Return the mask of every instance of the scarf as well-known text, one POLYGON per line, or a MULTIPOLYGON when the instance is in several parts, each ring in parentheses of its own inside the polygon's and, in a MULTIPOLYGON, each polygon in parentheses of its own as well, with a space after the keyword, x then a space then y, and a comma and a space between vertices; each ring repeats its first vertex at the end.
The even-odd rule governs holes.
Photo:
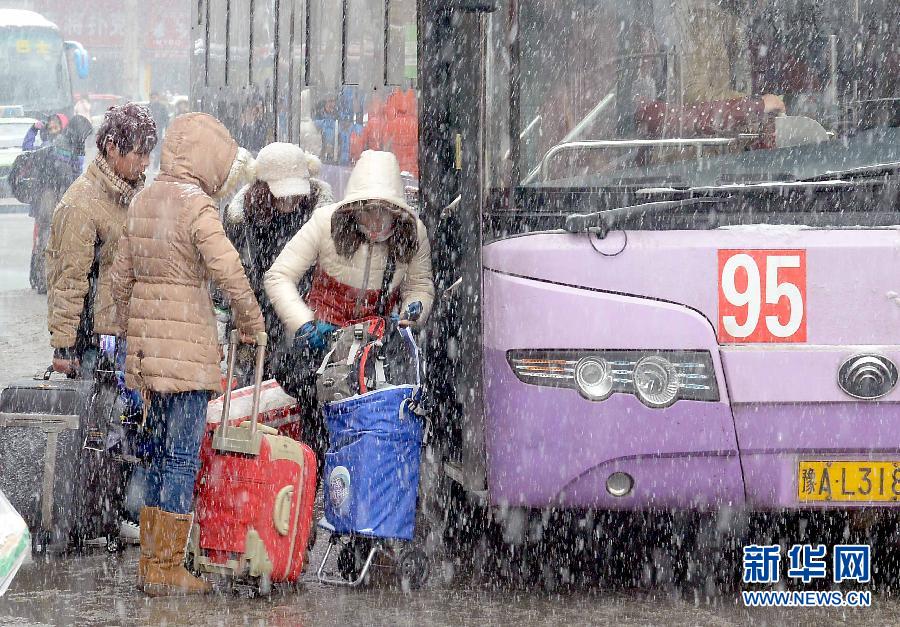
POLYGON ((129 205, 134 196, 140 191, 144 183, 144 175, 142 174, 139 180, 133 184, 118 176, 103 156, 98 154, 94 162, 102 174, 106 177, 113 188, 121 194, 120 199, 120 203, 125 206, 129 205))

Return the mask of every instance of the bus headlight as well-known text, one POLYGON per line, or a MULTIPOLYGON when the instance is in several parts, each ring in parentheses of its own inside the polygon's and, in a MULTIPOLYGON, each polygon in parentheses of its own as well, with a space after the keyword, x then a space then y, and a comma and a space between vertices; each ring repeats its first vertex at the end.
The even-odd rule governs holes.
POLYGON ((633 373, 634 388, 637 396, 644 404, 655 408, 668 406, 677 399, 679 384, 678 374, 673 364, 663 357, 654 355, 642 358, 635 366, 633 373))
POLYGON ((583 396, 591 400, 603 400, 611 394, 613 386, 612 374, 609 365, 604 359, 595 357, 587 357, 580 360, 576 365, 574 373, 576 385, 583 396))
POLYGON ((541 386, 570 388, 577 391, 588 400, 601 401, 616 393, 633 394, 646 405, 652 408, 663 408, 679 400, 719 401, 719 394, 712 359, 709 351, 689 351, 569 350, 539 349, 535 350, 512 350, 507 353, 509 363, 518 378, 524 383, 541 386))

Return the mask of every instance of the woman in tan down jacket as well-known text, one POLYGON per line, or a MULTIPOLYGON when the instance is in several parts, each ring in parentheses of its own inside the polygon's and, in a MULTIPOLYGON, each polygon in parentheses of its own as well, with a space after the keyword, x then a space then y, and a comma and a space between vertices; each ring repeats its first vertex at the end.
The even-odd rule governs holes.
MULTIPOLYGON (((434 293, 429 242, 425 226, 405 200, 404 187, 396 157, 388 152, 364 151, 350 176, 344 201, 315 209, 310 219, 290 241, 265 275, 264 285, 268 297, 301 359, 318 363, 324 355, 328 334, 352 320, 375 315, 389 258, 394 262, 394 273, 385 297, 388 312, 397 307, 406 314, 407 323, 423 324, 431 309, 434 293), (309 269, 314 267, 312 284, 304 298, 298 291, 297 286, 309 269)), ((304 422, 305 440, 316 452, 321 466, 327 444, 327 435, 320 415, 316 410, 314 373, 290 386, 288 392, 299 397, 306 412, 304 422)))
POLYGON ((129 208, 125 235, 121 238, 113 270, 113 292, 127 340, 126 384, 149 397, 147 423, 154 443, 143 509, 140 515, 141 555, 137 582, 149 595, 208 592, 208 584, 187 572, 182 565, 189 529, 194 485, 199 465, 199 449, 206 422, 206 407, 211 393, 221 393, 220 350, 208 282, 211 278, 229 299, 238 328, 246 340, 264 329, 262 316, 236 252, 226 236, 214 199, 240 164, 237 145, 220 121, 206 114, 194 113, 177 117, 169 127, 162 148, 160 173, 154 183, 138 194, 129 208))

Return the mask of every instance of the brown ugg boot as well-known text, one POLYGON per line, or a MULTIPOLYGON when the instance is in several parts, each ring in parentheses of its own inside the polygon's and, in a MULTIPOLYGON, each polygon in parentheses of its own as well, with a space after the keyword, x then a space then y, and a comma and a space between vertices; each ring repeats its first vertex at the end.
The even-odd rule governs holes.
POLYGON ((170 513, 160 509, 157 513, 153 531, 152 544, 156 558, 148 563, 144 581, 144 592, 151 596, 183 595, 208 593, 212 588, 209 583, 190 574, 184 566, 185 549, 191 525, 191 515, 170 513))
POLYGON ((137 588, 143 588, 145 578, 147 569, 150 563, 155 560, 155 549, 153 546, 153 532, 156 522, 156 515, 160 510, 156 507, 143 507, 140 512, 139 526, 140 534, 140 556, 138 565, 137 582, 137 588))

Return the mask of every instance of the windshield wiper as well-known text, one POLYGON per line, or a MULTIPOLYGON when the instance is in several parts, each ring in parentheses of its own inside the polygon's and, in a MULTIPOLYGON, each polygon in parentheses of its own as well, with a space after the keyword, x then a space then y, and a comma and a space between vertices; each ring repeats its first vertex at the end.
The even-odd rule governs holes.
POLYGON ((714 205, 729 203, 734 199, 730 196, 722 197, 708 197, 652 202, 606 210, 588 214, 575 214, 567 216, 564 229, 571 233, 582 233, 589 232, 594 233, 601 239, 605 238, 609 231, 617 229, 629 219, 635 216, 673 211, 689 207, 707 204, 714 205))
POLYGON ((895 173, 900 171, 900 162, 894 162, 868 165, 844 170, 831 171, 812 177, 800 179, 797 182, 812 182, 827 181, 848 178, 870 178, 882 175, 895 173))

